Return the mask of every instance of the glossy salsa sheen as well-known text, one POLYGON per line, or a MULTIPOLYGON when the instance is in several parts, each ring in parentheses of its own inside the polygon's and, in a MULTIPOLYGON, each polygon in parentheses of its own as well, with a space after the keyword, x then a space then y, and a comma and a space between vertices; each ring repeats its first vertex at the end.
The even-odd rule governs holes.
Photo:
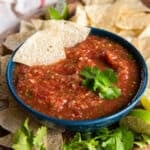
POLYGON ((78 120, 93 119, 112 114, 127 105, 135 94, 139 86, 140 81, 139 70, 138 66, 136 62, 132 56, 120 45, 106 38, 89 35, 86 40, 82 42, 71 48, 66 48, 66 54, 67 58, 58 62, 54 64, 48 65, 33 66, 31 67, 21 64, 17 64, 15 70, 15 84, 17 92, 21 99, 29 105, 36 110, 53 117, 70 120, 78 120), (97 66, 101 70, 108 68, 114 69, 117 73, 118 80, 116 85, 121 89, 121 95, 117 98, 112 100, 102 99, 94 92, 89 90, 80 83, 82 79, 79 74, 80 72, 85 66, 97 66))

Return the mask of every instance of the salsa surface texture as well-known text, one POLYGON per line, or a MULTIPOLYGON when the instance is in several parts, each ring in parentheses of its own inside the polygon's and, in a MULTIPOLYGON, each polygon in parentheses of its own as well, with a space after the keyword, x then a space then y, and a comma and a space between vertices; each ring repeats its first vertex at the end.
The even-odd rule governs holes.
POLYGON ((71 48, 66 48, 66 59, 51 65, 47 65, 35 66, 30 67, 22 64, 17 64, 15 70, 15 84, 17 92, 21 99, 25 101, 28 105, 37 110, 47 115, 58 118, 70 120, 78 120, 93 119, 112 114, 113 113, 119 110, 127 105, 135 94, 139 86, 140 81, 139 70, 138 66, 136 62, 128 52, 120 45, 106 38, 89 35, 86 40, 82 42, 71 48), (102 99, 94 92, 89 90, 81 84, 82 77, 78 74, 85 66, 97 66, 101 70, 108 68, 114 69, 117 73, 118 81, 116 85, 121 89, 121 96, 115 99, 111 100, 102 99))

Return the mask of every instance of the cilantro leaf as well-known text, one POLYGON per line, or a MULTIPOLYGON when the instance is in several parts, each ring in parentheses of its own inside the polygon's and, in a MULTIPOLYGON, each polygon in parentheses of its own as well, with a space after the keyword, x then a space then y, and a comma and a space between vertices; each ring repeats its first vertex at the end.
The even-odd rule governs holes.
POLYGON ((24 134, 21 130, 18 130, 15 135, 14 143, 12 147, 14 150, 31 150, 31 146, 29 142, 28 143, 28 139, 26 135, 25 136, 25 132, 24 134))
POLYGON ((33 141, 33 145, 37 146, 38 147, 42 147, 43 142, 43 138, 46 134, 47 130, 46 127, 42 127, 38 129, 35 136, 34 135, 33 141))
POLYGON ((82 133, 77 132, 76 134, 69 144, 64 144, 63 146, 63 150, 76 150, 74 149, 81 150, 97 150, 96 147, 98 145, 98 141, 97 141, 93 139, 85 140, 82 139, 81 134, 82 133))
POLYGON ((133 146, 134 137, 133 136, 132 132, 126 129, 127 128, 120 127, 112 131, 111 135, 110 133, 108 139, 103 142, 102 143, 102 147, 106 150, 131 150, 133 146))
POLYGON ((111 69, 107 69, 103 71, 100 70, 96 67, 92 67, 86 66, 88 67, 82 68, 84 69, 80 71, 80 75, 83 77, 82 84, 82 85, 87 87, 88 89, 93 91, 97 93, 101 98, 108 99, 113 99, 119 97, 121 94, 121 90, 117 87, 114 85, 117 81, 117 76, 116 72, 115 72, 111 69))
POLYGON ((108 86, 113 83, 117 82, 117 76, 115 72, 111 69, 107 69, 105 70, 100 72, 100 76, 97 77, 100 78, 98 77, 102 78, 100 79, 103 84, 108 86))
POLYGON ((42 127, 38 129, 35 135, 34 136, 33 131, 31 131, 28 125, 29 120, 27 118, 24 123, 22 125, 20 129, 18 129, 14 135, 13 139, 13 143, 12 148, 15 150, 31 150, 36 148, 40 150, 46 150, 44 145, 43 143, 43 139, 46 134, 47 130, 46 132, 46 127, 42 127))
POLYGON ((106 150, 124 150, 124 149, 123 145, 121 141, 121 137, 120 133, 116 133, 118 134, 114 135, 108 139, 108 140, 102 143, 102 147, 106 150))
POLYGON ((99 70, 95 67, 92 68, 88 66, 86 67, 82 70, 81 69, 80 75, 88 79, 93 79, 96 75, 97 74, 99 73, 99 70))
POLYGON ((27 118, 24 123, 25 124, 22 124, 20 129, 18 130, 17 131, 14 135, 13 141, 14 141, 13 149, 16 150, 17 150, 21 147, 24 146, 24 148, 28 150, 28 149, 31 150, 29 149, 33 146, 32 145, 33 132, 29 130, 28 124, 29 120, 27 118))
POLYGON ((48 9, 49 15, 50 13, 50 18, 53 19, 58 19, 56 20, 62 19, 59 13, 55 8, 51 7, 48 9))
POLYGON ((49 7, 46 13, 46 19, 57 19, 55 20, 67 19, 68 17, 68 13, 69 15, 68 10, 68 6, 66 2, 66 0, 58 0, 58 2, 57 2, 55 7, 49 7))
POLYGON ((122 133, 122 140, 124 144, 124 148, 125 150, 129 150, 133 147, 134 141, 134 134, 130 131, 125 128, 121 127, 122 133), (124 137, 125 137, 125 138, 124 139, 124 137))

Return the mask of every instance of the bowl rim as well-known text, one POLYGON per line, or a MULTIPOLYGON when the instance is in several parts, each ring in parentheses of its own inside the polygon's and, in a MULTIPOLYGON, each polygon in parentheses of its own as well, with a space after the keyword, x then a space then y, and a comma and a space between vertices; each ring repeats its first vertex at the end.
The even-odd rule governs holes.
POLYGON ((13 57, 18 49, 20 48, 22 44, 17 48, 16 49, 11 56, 11 57, 8 62, 6 70, 6 79, 8 87, 15 100, 20 104, 26 109, 30 112, 34 114, 36 116, 43 119, 44 120, 50 121, 60 125, 67 126, 84 126, 96 124, 104 123, 115 118, 121 117, 125 115, 132 109, 133 109, 138 102, 140 98, 144 92, 146 88, 148 81, 148 71, 147 66, 143 57, 140 53, 133 45, 123 38, 109 31, 103 29, 99 29, 91 27, 91 32, 92 34, 104 37, 106 36, 107 37, 111 40, 113 40, 121 45, 122 45, 122 43, 126 44, 122 46, 126 47, 125 46, 125 45, 128 46, 132 49, 132 52, 135 52, 138 58, 142 62, 143 70, 144 77, 142 79, 136 94, 135 95, 131 100, 128 105, 123 108, 120 110, 108 116, 106 116, 94 119, 86 120, 69 120, 61 119, 49 116, 32 108, 32 107, 28 105, 18 96, 13 83, 12 79, 12 75, 15 63, 15 62, 12 61, 13 57), (102 35, 99 34, 101 33, 102 35))

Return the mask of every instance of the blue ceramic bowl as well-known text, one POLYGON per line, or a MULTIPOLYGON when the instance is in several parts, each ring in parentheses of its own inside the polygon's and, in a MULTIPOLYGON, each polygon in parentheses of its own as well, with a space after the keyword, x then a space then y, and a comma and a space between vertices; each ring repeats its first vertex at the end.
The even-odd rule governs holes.
POLYGON ((73 121, 60 119, 51 117, 37 111, 32 108, 28 105, 18 96, 13 83, 13 74, 15 66, 15 64, 12 60, 13 56, 14 56, 15 52, 14 53, 10 59, 8 63, 6 75, 7 83, 10 90, 16 101, 20 104, 34 116, 38 118, 41 121, 47 124, 48 125, 52 123, 56 124, 63 127, 67 128, 74 131, 84 131, 95 130, 98 128, 111 125, 119 120, 130 112, 135 106, 138 102, 146 87, 148 78, 148 74, 147 67, 143 58, 139 52, 134 46, 129 43, 124 39, 110 32, 104 30, 93 28, 91 28, 91 34, 103 37, 108 37, 112 40, 115 41, 120 44, 128 50, 134 57, 137 61, 137 62, 140 67, 140 73, 141 80, 139 88, 137 92, 128 105, 124 108, 116 113, 112 114, 112 115, 101 118, 93 119, 94 120, 89 120, 73 121))

